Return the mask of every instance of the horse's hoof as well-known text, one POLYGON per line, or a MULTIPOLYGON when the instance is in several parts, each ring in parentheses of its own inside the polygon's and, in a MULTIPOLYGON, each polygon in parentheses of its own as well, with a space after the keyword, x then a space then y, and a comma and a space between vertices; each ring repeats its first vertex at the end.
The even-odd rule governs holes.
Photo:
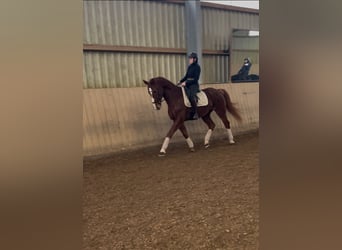
POLYGON ((167 154, 164 152, 159 152, 158 156, 161 157, 163 157, 167 154))
POLYGON ((206 144, 204 145, 205 149, 209 148, 210 145, 208 144, 206 144))
POLYGON ((190 152, 195 152, 195 149, 194 148, 190 148, 190 152))
POLYGON ((229 144, 233 145, 234 143, 235 145, 235 141, 229 141, 229 144))

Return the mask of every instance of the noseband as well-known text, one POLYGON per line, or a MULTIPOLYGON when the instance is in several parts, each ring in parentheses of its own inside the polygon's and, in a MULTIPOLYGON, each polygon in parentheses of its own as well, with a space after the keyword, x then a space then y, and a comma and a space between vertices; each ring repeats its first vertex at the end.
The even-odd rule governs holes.
POLYGON ((153 96, 152 90, 149 86, 148 91, 149 94, 152 98, 152 103, 155 104, 161 104, 164 100, 164 99, 162 96, 161 98, 158 89, 157 91, 157 95, 156 100, 153 96))

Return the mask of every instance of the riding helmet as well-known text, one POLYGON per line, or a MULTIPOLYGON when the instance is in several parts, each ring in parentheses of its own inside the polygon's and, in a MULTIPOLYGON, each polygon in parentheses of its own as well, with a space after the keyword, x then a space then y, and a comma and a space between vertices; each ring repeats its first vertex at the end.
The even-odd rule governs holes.
POLYGON ((193 53, 190 53, 188 57, 190 58, 194 58, 194 59, 198 60, 198 57, 196 53, 195 52, 191 52, 193 53))

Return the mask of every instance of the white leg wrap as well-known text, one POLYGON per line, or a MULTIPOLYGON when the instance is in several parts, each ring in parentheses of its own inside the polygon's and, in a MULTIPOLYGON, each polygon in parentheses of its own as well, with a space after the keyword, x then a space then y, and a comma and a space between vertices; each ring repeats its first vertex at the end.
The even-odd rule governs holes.
POLYGON ((169 144, 170 138, 168 137, 167 136, 164 140, 164 141, 161 148, 160 152, 166 153, 166 150, 169 144))
POLYGON ((212 134, 212 129, 209 129, 206 134, 205 137, 204 145, 205 143, 205 145, 210 143, 209 142, 209 141, 212 134))
POLYGON ((194 143, 193 142, 190 138, 189 136, 186 140, 187 144, 188 144, 189 148, 193 148, 194 147, 194 143))
POLYGON ((227 130, 228 135, 229 143, 233 144, 234 142, 235 144, 233 136, 231 129, 227 129, 227 130))

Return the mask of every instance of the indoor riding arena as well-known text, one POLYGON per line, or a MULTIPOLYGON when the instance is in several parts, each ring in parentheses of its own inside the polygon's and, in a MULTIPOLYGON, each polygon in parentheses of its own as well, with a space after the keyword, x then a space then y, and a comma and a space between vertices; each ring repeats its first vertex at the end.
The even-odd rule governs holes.
POLYGON ((259 227, 259 160, 258 139, 259 117, 259 82, 230 83, 229 78, 236 73, 247 56, 252 62, 251 74, 259 74, 259 37, 249 33, 259 30, 259 10, 195 1, 181 1, 175 0, 151 1, 84 1, 84 31, 83 46, 84 62, 83 119, 84 131, 83 142, 84 164, 83 201, 83 249, 94 249, 258 249, 259 227), (201 68, 200 88, 226 89, 243 119, 239 123, 231 114, 227 113, 236 144, 229 144, 227 131, 216 114, 212 112, 212 118, 216 126, 212 134, 209 148, 203 146, 208 127, 202 120, 186 121, 185 125, 194 144, 195 151, 191 152, 180 130, 171 138, 166 155, 159 158, 158 153, 172 122, 168 116, 167 103, 163 102, 160 110, 154 110, 144 81, 159 76, 165 77, 175 84, 184 76, 187 68, 187 54, 191 51, 197 51, 201 68), (196 35, 196 39, 188 38, 196 35))

